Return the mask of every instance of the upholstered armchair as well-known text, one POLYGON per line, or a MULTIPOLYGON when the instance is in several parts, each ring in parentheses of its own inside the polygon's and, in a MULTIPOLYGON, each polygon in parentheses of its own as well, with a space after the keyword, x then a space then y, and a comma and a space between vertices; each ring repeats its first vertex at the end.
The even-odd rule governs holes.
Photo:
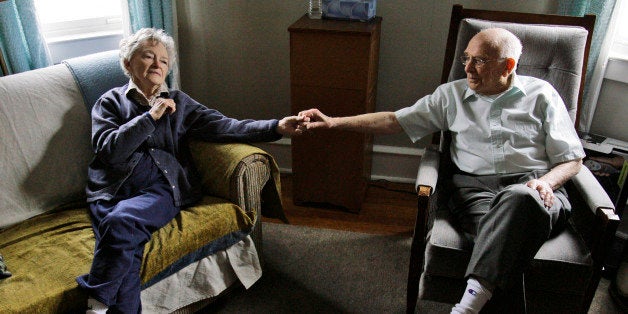
MULTIPOLYGON (((486 307, 495 309, 505 305, 508 312, 549 313, 587 313, 601 275, 602 265, 611 238, 618 223, 613 203, 588 169, 583 166, 581 172, 565 185, 573 207, 571 221, 567 228, 545 242, 524 274, 518 289, 506 292, 507 298, 494 297, 486 307)), ((464 66, 455 60, 461 55, 471 37, 484 28, 501 27, 509 30, 520 38, 524 48, 517 70, 518 74, 538 77, 552 83, 563 99, 570 115, 576 126, 581 102, 588 54, 595 16, 575 17, 463 9, 461 5, 455 5, 452 14, 442 80, 446 82, 465 77, 464 66)), ((412 246, 408 281, 407 312, 414 312, 418 298, 454 304, 460 299, 466 284, 465 271, 470 258, 473 242, 456 224, 445 207, 440 205, 449 197, 443 180, 452 174, 448 148, 450 135, 446 133, 434 135, 435 139, 422 158, 417 179, 418 211, 412 246)))

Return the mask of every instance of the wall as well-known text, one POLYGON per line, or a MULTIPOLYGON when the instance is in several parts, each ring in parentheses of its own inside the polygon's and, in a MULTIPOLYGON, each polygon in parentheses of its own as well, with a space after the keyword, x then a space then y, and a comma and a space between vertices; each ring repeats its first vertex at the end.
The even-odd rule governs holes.
MULTIPOLYGON (((177 2, 177 15, 179 34, 179 49, 181 57, 181 88, 200 102, 236 118, 277 118, 290 114, 289 61, 289 35, 287 28, 307 11, 307 0, 281 0, 249 1, 245 0, 205 1, 187 0, 177 2)), ((408 0, 380 0, 377 4, 377 15, 383 17, 380 54, 377 111, 393 111, 412 104, 421 97, 431 92, 439 85, 451 9, 455 2, 470 8, 539 13, 552 13, 556 11, 556 1, 547 0, 537 1, 495 0, 455 1, 408 0)), ((405 135, 375 136, 376 152, 374 158, 373 171, 375 178, 389 178, 397 181, 412 180, 416 175, 416 166, 424 144, 412 144, 405 135), (389 161, 397 155, 408 162, 389 161), (397 165, 407 170, 392 169, 397 165)), ((278 156, 280 167, 288 172, 290 168, 289 147, 282 147, 290 141, 283 141, 276 145, 271 145, 269 150, 278 156)))

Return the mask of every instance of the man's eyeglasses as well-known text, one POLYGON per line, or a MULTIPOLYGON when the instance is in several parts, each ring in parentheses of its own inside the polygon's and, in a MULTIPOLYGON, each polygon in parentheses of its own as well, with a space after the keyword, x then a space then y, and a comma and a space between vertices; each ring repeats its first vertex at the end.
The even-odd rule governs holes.
POLYGON ((461 63, 465 66, 469 63, 471 63, 477 67, 481 67, 485 65, 486 63, 494 61, 499 61, 507 59, 505 58, 491 59, 489 60, 477 57, 461 56, 459 59, 461 63))

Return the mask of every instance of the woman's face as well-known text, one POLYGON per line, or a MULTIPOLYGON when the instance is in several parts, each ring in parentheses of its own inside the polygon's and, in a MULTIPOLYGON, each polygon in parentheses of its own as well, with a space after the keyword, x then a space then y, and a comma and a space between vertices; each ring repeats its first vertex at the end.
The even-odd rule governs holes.
POLYGON ((148 97, 152 96, 164 82, 169 70, 169 57, 166 49, 164 45, 158 42, 149 40, 144 43, 133 55, 129 61, 125 62, 125 65, 130 74, 133 81, 142 91, 148 97))

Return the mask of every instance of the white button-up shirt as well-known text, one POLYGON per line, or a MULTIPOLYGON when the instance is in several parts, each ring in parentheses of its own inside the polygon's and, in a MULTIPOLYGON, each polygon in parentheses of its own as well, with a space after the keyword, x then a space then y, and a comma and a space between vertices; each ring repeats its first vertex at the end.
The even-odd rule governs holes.
POLYGON ((438 87, 433 94, 423 97, 412 106, 398 110, 395 114, 400 124, 413 142, 427 135, 442 130, 449 130, 452 134, 451 156, 454 162, 462 171, 480 175, 515 173, 541 169, 549 169, 558 163, 583 158, 585 154, 572 122, 558 92, 548 83, 537 78, 515 75, 512 86, 505 92, 495 97, 481 95, 469 88, 465 79, 444 84, 438 87))

